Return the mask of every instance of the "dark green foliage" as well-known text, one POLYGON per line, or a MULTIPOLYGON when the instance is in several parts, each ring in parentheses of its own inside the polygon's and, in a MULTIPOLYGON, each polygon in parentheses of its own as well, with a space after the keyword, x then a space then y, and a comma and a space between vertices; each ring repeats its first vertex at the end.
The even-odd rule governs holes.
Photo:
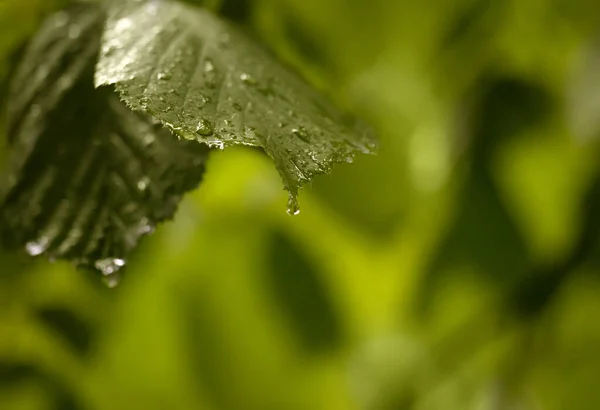
POLYGON ((343 338, 343 332, 326 286, 322 281, 322 276, 307 256, 285 235, 275 231, 270 240, 268 255, 269 255, 268 282, 271 286, 273 296, 280 310, 290 324, 298 339, 306 350, 316 352, 330 350, 340 344, 343 338))
POLYGON ((93 76, 104 13, 95 5, 75 5, 50 19, 33 40, 13 78, 8 119, 12 152, 0 210, 0 227, 5 243, 16 247, 25 246, 30 255, 44 254, 54 258, 66 258, 83 265, 93 266, 106 275, 111 275, 124 265, 128 252, 136 246, 140 238, 153 230, 156 223, 172 216, 183 193, 197 186, 203 174, 207 148, 200 145, 176 141, 166 130, 146 116, 130 112, 109 89, 94 90, 93 76))
POLYGON ((109 12, 103 39, 101 33, 105 24, 104 8, 92 3, 75 3, 46 22, 30 43, 13 76, 8 101, 8 138, 12 149, 6 179, 0 190, 0 236, 11 247, 25 247, 31 255, 45 254, 52 258, 65 258, 86 266, 93 266, 116 283, 116 276, 110 276, 121 268, 141 237, 151 232, 158 222, 172 217, 182 194, 198 186, 209 146, 223 147, 238 144, 262 147, 274 161, 290 194, 289 213, 298 214, 297 193, 300 185, 317 174, 327 172, 333 162, 351 161, 356 152, 370 153, 376 145, 369 128, 340 113, 241 32, 201 8, 173 1, 125 2, 105 2, 109 12), (115 85, 120 96, 133 112, 120 102, 111 85, 115 85), (193 141, 177 141, 163 125, 180 138, 193 141), (97 86, 109 85, 96 90, 92 87, 94 75, 97 86))
MULTIPOLYGON (((160 7, 160 17, 169 20, 171 7, 186 11, 167 26, 162 23, 144 25, 139 48, 107 41, 106 53, 116 56, 120 47, 143 52, 120 59, 122 72, 150 79, 151 72, 137 70, 145 52, 157 57, 154 65, 167 66, 181 56, 180 71, 189 74, 185 43, 199 46, 206 31, 190 23, 219 19, 195 8, 201 6, 243 25, 244 34, 261 38, 338 100, 367 114, 383 137, 379 156, 362 156, 310 184, 301 216, 290 219, 281 208, 286 195, 263 147, 213 150, 203 186, 180 203, 175 220, 162 226, 133 253, 114 225, 101 233, 114 258, 92 253, 103 273, 113 271, 128 258, 127 282, 117 292, 108 290, 96 276, 83 274, 68 262, 80 245, 61 256, 58 251, 74 224, 66 224, 47 254, 58 258, 56 263, 0 248, 0 409, 163 410, 346 410, 597 409, 600 402, 599 377, 600 247, 597 103, 597 62, 576 65, 594 45, 594 0, 520 1, 458 0, 443 2, 312 0, 187 0, 183 7, 167 0, 131 3, 141 14, 111 17, 111 24, 134 36, 128 24, 160 7), (176 30, 178 25, 188 30, 166 53, 156 51, 176 30), (583 115, 584 133, 569 123, 567 108, 583 115), (415 306, 427 307, 426 314, 416 315, 415 306)), ((94 42, 101 53, 106 20, 90 4, 65 10, 93 17, 82 30, 42 31, 28 42, 32 47, 38 42, 39 57, 14 52, 36 25, 20 31, 29 16, 59 0, 0 0, 0 77, 14 64, 13 81, 0 122, 10 109, 11 144, 0 145, 0 159, 7 172, 14 168, 18 146, 30 136, 37 139, 5 201, 0 201, 0 226, 7 243, 36 252, 34 227, 19 227, 49 220, 61 199, 85 202, 95 177, 116 168, 131 189, 122 190, 108 178, 100 200, 115 205, 114 222, 123 219, 116 198, 122 193, 135 208, 131 223, 143 213, 175 208, 175 191, 153 195, 140 177, 176 163, 176 172, 159 180, 176 190, 190 183, 184 164, 207 155, 202 143, 211 136, 194 135, 195 141, 181 141, 157 121, 124 105, 114 85, 93 89, 94 56, 77 61, 94 42), (40 202, 50 215, 12 218, 31 211, 32 197, 49 166, 57 169, 56 185, 40 202), (69 185, 83 163, 89 140, 96 143, 90 171, 79 185, 69 185), (157 137, 149 147, 136 144, 141 134, 157 137), (34 103, 38 105, 39 121, 29 120, 34 103), (114 145, 130 141, 125 157, 114 145), (60 90, 64 77, 81 79, 60 90)), ((246 74, 239 93, 225 95, 265 104, 263 79, 240 63, 246 74)), ((176 84, 176 69, 155 72, 156 82, 176 84)), ((214 99, 219 90, 205 87, 199 77, 196 91, 214 99)), ((147 98, 162 108, 156 84, 150 83, 147 98)), ((212 120, 214 104, 208 103, 201 119, 212 120)), ((229 55, 245 56, 230 39, 229 55)), ((214 25, 242 36, 229 22, 214 25)), ((214 57, 213 71, 230 62, 214 57)), ((273 111, 286 106, 273 96, 273 111)), ((197 131, 208 135, 210 126, 203 122, 197 131)), ((265 73, 274 59, 256 68, 265 73)), ((84 208, 75 205, 71 220, 84 208)), ((130 2, 112 0, 117 8, 130 2)), ((260 121, 272 120, 263 110, 260 121)))
POLYGON ((552 95, 546 90, 542 84, 537 84, 521 78, 507 76, 492 72, 484 74, 476 85, 474 92, 477 96, 473 105, 472 122, 469 133, 473 144, 474 156, 474 161, 485 162, 489 166, 490 157, 501 144, 512 138, 518 137, 521 133, 541 123, 555 112, 556 104, 552 95))
POLYGON ((37 309, 35 313, 39 321, 45 326, 55 333, 69 345, 72 350, 83 356, 89 354, 93 341, 93 335, 91 327, 73 311, 65 307, 57 306, 45 306, 37 309))
MULTIPOLYGON (((475 89, 467 137, 471 142, 472 158, 456 215, 447 234, 442 240, 435 255, 431 259, 425 279, 425 293, 433 283, 441 283, 451 268, 468 269, 481 277, 485 276, 497 286, 512 288, 521 281, 539 281, 539 275, 556 276, 555 272, 538 271, 532 264, 523 238, 509 212, 500 193, 491 168, 492 156, 502 144, 545 120, 552 113, 553 101, 543 87, 516 78, 494 75, 484 75, 475 89)), ((555 287, 549 283, 548 293, 555 287)), ((534 308, 522 306, 526 311, 534 308)))
POLYGON ((47 373, 36 366, 31 364, 19 362, 0 362, 0 391, 3 389, 14 389, 25 384, 36 384, 46 391, 50 398, 49 408, 53 410, 78 410, 82 409, 77 398, 53 375, 47 373))
POLYGON ((233 21, 240 23, 247 23, 251 16, 252 6, 252 0, 222 0, 221 5, 219 9, 219 14, 233 21))

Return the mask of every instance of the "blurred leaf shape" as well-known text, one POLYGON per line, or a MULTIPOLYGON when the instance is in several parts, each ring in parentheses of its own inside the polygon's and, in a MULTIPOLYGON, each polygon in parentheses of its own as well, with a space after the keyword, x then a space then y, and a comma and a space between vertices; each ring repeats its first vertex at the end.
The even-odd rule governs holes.
POLYGON ((361 344, 351 359, 349 369, 349 380, 352 391, 356 398, 361 410, 406 410, 425 407, 420 406, 419 400, 432 382, 432 364, 430 354, 419 341, 400 334, 387 334, 370 339, 361 344))
POLYGON ((332 67, 332 63, 328 60, 328 56, 320 43, 318 38, 309 28, 305 21, 303 21, 293 7, 288 4, 282 3, 277 10, 283 31, 284 37, 289 40, 290 46, 302 56, 302 61, 322 67, 332 67))
POLYGON ((275 231, 270 239, 268 250, 269 263, 268 276, 267 280, 271 287, 273 296, 281 313, 287 320, 291 328, 302 347, 311 352, 327 351, 336 347, 343 341, 343 330, 325 285, 322 281, 320 272, 306 254, 283 233, 279 231, 275 231))
POLYGON ((483 73, 480 79, 475 83, 473 111, 471 115, 472 123, 469 133, 474 147, 475 161, 489 160, 489 154, 507 139, 517 136, 528 128, 536 125, 543 121, 551 115, 556 107, 553 95, 541 84, 509 74, 505 74, 487 71, 483 73))
POLYGON ((39 321, 54 332, 65 342, 66 342, 72 351, 83 356, 87 355, 92 347, 93 337, 92 328, 79 316, 70 308, 59 306, 46 306, 36 309, 35 313, 39 321))
POLYGON ((174 1, 113 2, 104 34, 101 55, 97 67, 95 82, 97 87, 114 84, 122 99, 133 109, 151 114, 180 137, 221 148, 238 144, 261 147, 273 161, 290 195, 288 213, 298 214, 297 192, 302 184, 311 180, 314 175, 328 172, 334 162, 351 162, 356 153, 372 154, 377 146, 371 129, 361 122, 342 114, 298 77, 278 62, 271 54, 249 39, 247 35, 205 10, 174 1))
POLYGON ((17 385, 31 384, 34 383, 39 385, 43 390, 47 391, 49 403, 48 408, 54 410, 77 410, 82 408, 79 402, 79 400, 61 380, 53 375, 46 372, 37 366, 29 363, 7 360, 9 361, 0 361, 0 392, 4 389, 9 390, 14 390, 17 385))
POLYGON ((600 244, 600 218, 597 213, 600 208, 600 175, 597 175, 590 185, 582 202, 580 214, 582 218, 582 228, 574 247, 562 260, 549 266, 538 267, 514 289, 508 295, 507 305, 519 316, 526 318, 534 317, 552 302, 562 287, 572 275, 587 264, 594 266, 599 266, 600 244))
POLYGON ((504 284, 513 282, 527 271, 529 264, 527 251, 519 232, 502 201, 490 175, 480 169, 474 169, 470 179, 464 188, 457 213, 447 233, 441 241, 431 259, 425 278, 425 293, 428 294, 434 284, 441 283, 443 276, 447 275, 449 269, 460 267, 470 267, 483 279, 489 279, 493 283, 504 284))
POLYGON ((94 267, 106 276, 109 285, 116 285, 118 270, 125 264, 128 253, 136 246, 142 236, 150 233, 158 222, 172 217, 182 194, 198 186, 203 175, 207 147, 178 141, 157 123, 142 115, 131 112, 110 89, 94 90, 93 74, 100 43, 101 30, 104 16, 98 5, 82 3, 73 5, 47 20, 30 44, 12 82, 8 120, 8 135, 11 150, 7 173, 0 195, 0 233, 7 246, 24 247, 30 255, 46 254, 49 258, 65 258, 80 265, 94 267))
POLYGON ((194 293, 193 297, 186 292, 182 292, 181 316, 185 323, 185 333, 184 338, 187 342, 186 346, 192 371, 203 391, 217 408, 235 408, 235 401, 229 393, 229 379, 223 362, 226 351, 223 347, 222 336, 218 331, 219 326, 206 301, 202 294, 207 290, 200 289, 200 296, 194 293))
POLYGON ((583 140, 588 140, 600 136, 600 78, 598 75, 600 68, 600 38, 597 38, 581 49, 579 57, 571 74, 571 80, 568 84, 567 95, 567 111, 571 128, 575 136, 583 140))
POLYGON ((0 387, 8 384, 19 383, 29 378, 37 377, 38 373, 35 366, 28 364, 16 362, 12 362, 2 361, 0 364, 0 387))
POLYGON ((480 40, 485 37, 489 36, 490 26, 481 24, 486 14, 494 4, 489 0, 470 0, 467 4, 462 7, 454 18, 450 23, 446 33, 444 34, 441 42, 442 48, 450 47, 471 36, 477 34, 480 40))
POLYGON ((553 100, 543 87, 515 77, 485 73, 475 89, 468 135, 472 145, 472 159, 456 214, 447 233, 441 240, 430 262, 425 275, 423 292, 428 295, 449 269, 466 266, 498 285, 511 287, 529 273, 532 266, 525 242, 505 204, 497 186, 491 167, 495 150, 502 143, 544 120, 552 112, 553 100))

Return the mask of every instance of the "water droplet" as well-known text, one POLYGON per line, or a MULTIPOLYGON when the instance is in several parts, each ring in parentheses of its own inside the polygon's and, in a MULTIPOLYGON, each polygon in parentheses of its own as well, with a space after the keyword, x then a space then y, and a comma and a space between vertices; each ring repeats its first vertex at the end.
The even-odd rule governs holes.
POLYGON ((215 68, 214 65, 211 60, 207 59, 204 63, 204 70, 206 73, 213 72, 215 68))
POLYGON ((297 137, 303 141, 307 143, 311 142, 310 141, 310 138, 305 128, 303 127, 298 127, 300 128, 296 128, 292 129, 292 133, 297 137))
POLYGON ((287 208, 287 213, 292 216, 297 216, 300 212, 299 204, 297 199, 295 195, 290 194, 288 199, 287 208))
POLYGON ((240 76, 240 80, 244 83, 248 85, 256 85, 257 83, 256 79, 249 74, 245 73, 242 73, 240 76))
POLYGON ((49 238, 43 236, 38 239, 34 241, 27 242, 25 246, 27 253, 31 256, 37 256, 41 254, 46 251, 49 245, 49 238))
MULTIPOLYGON (((210 99, 207 97, 203 95, 200 95, 198 99, 193 101, 196 101, 197 104, 199 109, 201 109, 205 106, 210 102, 210 99)), ((187 116, 187 112, 185 115, 187 116)))
POLYGON ((105 276, 111 275, 118 271, 125 266, 126 262, 124 259, 116 258, 104 258, 106 259, 97 260, 94 265, 96 269, 100 271, 105 276))
POLYGON ((196 131, 197 134, 203 136, 210 136, 214 133, 214 129, 211 123, 207 120, 203 119, 198 124, 196 131))
POLYGON ((219 140, 216 140, 209 142, 209 144, 210 147, 215 147, 221 150, 224 150, 224 142, 219 140))
MULTIPOLYGON (((169 123, 165 123, 165 126, 175 134, 179 136, 182 135, 179 133, 183 130, 182 129, 181 127, 174 126, 173 124, 169 123)), ((188 139, 195 139, 193 138, 189 138, 185 137, 188 139)))
POLYGON ((115 288, 119 285, 121 280, 121 276, 120 273, 116 272, 111 274, 103 276, 103 281, 106 286, 111 289, 115 288))
POLYGON ((169 80, 172 78, 172 74, 170 73, 165 72, 161 72, 157 74, 157 79, 160 80, 169 80))
POLYGON ((149 186, 151 181, 150 180, 147 176, 143 176, 137 183, 137 187, 139 191, 143 191, 142 192, 147 190, 149 186))
POLYGON ((143 136, 142 141, 144 145, 145 146, 147 147, 152 145, 155 141, 155 137, 152 133, 148 133, 143 136))

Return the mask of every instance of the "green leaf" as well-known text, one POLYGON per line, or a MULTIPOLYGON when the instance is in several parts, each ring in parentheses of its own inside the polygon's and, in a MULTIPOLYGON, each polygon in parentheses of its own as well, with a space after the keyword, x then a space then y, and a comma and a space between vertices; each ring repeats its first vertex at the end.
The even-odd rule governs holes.
POLYGON ((128 109, 110 89, 96 90, 93 85, 93 74, 99 48, 104 16, 99 7, 91 4, 78 4, 51 17, 33 39, 16 71, 11 91, 8 118, 8 131, 11 153, 7 178, 0 196, 0 232, 6 244, 23 247, 32 255, 46 254, 52 258, 65 258, 82 265, 93 266, 114 281, 116 271, 124 265, 129 252, 135 247, 141 237, 151 232, 157 223, 172 216, 183 193, 197 186, 203 174, 207 148, 198 144, 177 141, 156 121, 128 109))
POLYGON ((205 10, 174 1, 157 0, 144 2, 130 1, 112 3, 104 35, 101 55, 97 67, 95 82, 97 87, 114 84, 121 97, 132 109, 149 113, 159 120, 180 137, 221 148, 238 144, 262 147, 275 164, 290 195, 289 212, 298 213, 296 195, 300 186, 317 174, 328 172, 334 162, 351 161, 357 152, 372 153, 376 145, 371 130, 363 124, 339 112, 309 86, 243 33, 205 10))

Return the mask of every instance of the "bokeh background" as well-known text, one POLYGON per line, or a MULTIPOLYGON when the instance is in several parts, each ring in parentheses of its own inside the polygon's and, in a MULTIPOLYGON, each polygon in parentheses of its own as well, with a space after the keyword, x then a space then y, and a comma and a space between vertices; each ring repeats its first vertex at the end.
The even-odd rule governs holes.
MULTIPOLYGON (((600 142, 600 8, 596 0, 210 0, 207 6, 246 27, 340 105, 360 115, 376 128, 381 140, 379 154, 335 167, 331 175, 318 178, 301 192, 301 214, 292 218, 285 212, 286 194, 269 158, 251 149, 229 149, 212 153, 202 187, 185 198, 174 220, 163 225, 136 250, 118 288, 108 289, 97 277, 67 264, 0 250, 0 410, 187 410, 402 410, 406 409, 541 410, 600 409, 600 142)), ((0 0, 0 95, 6 86, 7 72, 21 45, 48 14, 65 4, 67 0, 0 0)), ((7 152, 3 135, 0 158, 7 152)))

